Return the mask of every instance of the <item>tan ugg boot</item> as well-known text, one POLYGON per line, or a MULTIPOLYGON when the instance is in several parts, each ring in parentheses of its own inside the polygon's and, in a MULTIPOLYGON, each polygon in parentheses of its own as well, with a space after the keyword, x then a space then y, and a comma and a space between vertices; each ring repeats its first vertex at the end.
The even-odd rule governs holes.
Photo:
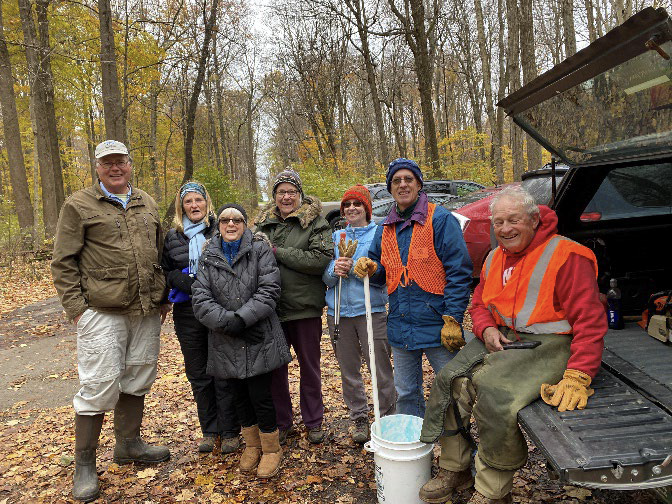
POLYGON ((279 441, 279 432, 276 428, 275 432, 267 433, 259 432, 261 442, 262 452, 261 460, 257 469, 257 476, 260 478, 270 478, 279 472, 282 456, 282 450, 279 441))
POLYGON ((241 456, 239 464, 240 471, 245 473, 250 472, 256 469, 260 462, 261 456, 261 446, 260 433, 257 425, 242 428, 242 435, 245 442, 245 448, 241 456))

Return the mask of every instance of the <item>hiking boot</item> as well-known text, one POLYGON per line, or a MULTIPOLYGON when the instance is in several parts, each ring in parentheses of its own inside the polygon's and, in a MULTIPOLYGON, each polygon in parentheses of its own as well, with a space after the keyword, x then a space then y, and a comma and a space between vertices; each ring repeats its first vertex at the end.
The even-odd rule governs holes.
POLYGON ((477 491, 475 491, 472 496, 468 502, 468 504, 511 504, 513 503, 511 492, 501 498, 495 499, 491 499, 484 496, 477 491))
POLYGON ((362 444, 368 441, 370 437, 369 425, 367 416, 362 418, 359 418, 354 421, 354 430, 352 436, 352 438, 355 443, 362 444))
POLYGON ((205 434, 198 446, 198 451, 201 453, 208 453, 213 451, 215 443, 216 438, 216 434, 205 434))
POLYGON ((135 462, 146 463, 158 463, 170 459, 170 453, 168 448, 164 446, 153 446, 146 443, 140 436, 140 429, 142 421, 144 408, 144 396, 137 396, 121 393, 114 410, 114 429, 116 442, 113 457, 116 464, 123 464, 135 462))
POLYGON ((325 441, 327 437, 328 433, 328 429, 321 424, 312 428, 308 428, 308 433, 307 437, 309 442, 313 444, 319 444, 325 441))
POLYGON ((455 491, 460 491, 471 487, 474 483, 474 479, 469 468, 458 472, 447 470, 440 467, 436 476, 423 485, 419 492, 419 496, 422 501, 433 504, 447 502, 451 497, 455 491))
POLYGON ((99 497, 99 485, 96 467, 96 451, 104 417, 104 413, 92 416, 80 415, 75 415, 75 470, 73 478, 73 488, 72 493, 75 500, 86 502, 93 501, 99 497))
POLYGON ((245 448, 241 456, 239 464, 240 471, 246 473, 255 470, 259 464, 261 457, 261 442, 259 430, 257 425, 242 428, 242 435, 245 442, 245 448))
POLYGON ((279 441, 279 433, 277 429, 274 432, 268 433, 259 432, 262 450, 262 455, 257 470, 257 477, 264 479, 269 478, 277 474, 279 471, 282 458, 282 450, 279 441))
POLYGON ((221 439, 221 454, 223 455, 235 452, 239 448, 240 444, 240 440, 239 435, 235 435, 234 437, 224 438, 221 439))
POLYGON ((291 426, 287 429, 278 429, 279 433, 279 439, 280 445, 285 445, 287 441, 287 438, 294 436, 296 433, 295 429, 291 426))

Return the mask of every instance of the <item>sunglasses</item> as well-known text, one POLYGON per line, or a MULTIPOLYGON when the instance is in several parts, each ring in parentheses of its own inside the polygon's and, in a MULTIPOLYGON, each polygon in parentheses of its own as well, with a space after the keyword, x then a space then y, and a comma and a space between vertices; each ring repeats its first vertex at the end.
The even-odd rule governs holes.
POLYGON ((244 223, 244 219, 243 218, 239 218, 235 217, 237 218, 221 218, 219 219, 219 223, 224 225, 228 224, 229 221, 236 225, 241 225, 239 224, 244 223))
POLYGON ((362 202, 357 200, 353 200, 355 201, 351 201, 343 203, 343 208, 348 208, 351 206, 355 206, 353 207, 358 208, 362 206, 362 202))

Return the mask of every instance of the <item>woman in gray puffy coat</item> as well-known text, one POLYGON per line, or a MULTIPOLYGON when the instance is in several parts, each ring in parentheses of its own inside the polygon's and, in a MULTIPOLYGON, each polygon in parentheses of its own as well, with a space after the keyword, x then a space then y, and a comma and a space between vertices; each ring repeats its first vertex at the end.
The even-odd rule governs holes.
POLYGON ((192 302, 196 318, 209 329, 208 374, 228 380, 234 392, 234 402, 246 445, 240 461, 241 472, 251 472, 256 469, 258 478, 273 477, 279 471, 281 456, 275 410, 271 394, 271 371, 289 362, 291 358, 275 308, 280 295, 280 273, 270 246, 263 234, 251 232, 247 227, 247 216, 243 208, 234 204, 225 204, 218 210, 219 230, 207 244, 201 256, 196 280, 192 288, 192 302))

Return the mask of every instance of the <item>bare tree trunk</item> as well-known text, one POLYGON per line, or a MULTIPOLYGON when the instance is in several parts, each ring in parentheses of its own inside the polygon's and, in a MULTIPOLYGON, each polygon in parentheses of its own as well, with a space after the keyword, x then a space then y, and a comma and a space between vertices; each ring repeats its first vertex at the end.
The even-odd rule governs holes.
POLYGON ((110 0, 98 0, 100 30, 101 48, 100 61, 101 59, 102 93, 105 122, 106 138, 120 141, 126 143, 126 132, 125 115, 123 109, 123 104, 118 79, 112 15, 110 5, 110 0))
POLYGON ((368 22, 365 11, 365 2, 362 0, 344 0, 354 17, 358 32, 361 45, 361 52, 364 62, 371 99, 373 107, 377 134, 380 161, 383 165, 389 162, 390 158, 387 140, 384 127, 383 116, 379 98, 378 87, 376 82, 374 65, 368 38, 368 22))
MULTIPOLYGON (((532 0, 520 0, 520 35, 521 57, 521 63, 523 75, 523 85, 527 84, 537 77, 537 69, 535 53, 535 40, 532 10, 532 0)), ((526 134, 527 156, 527 170, 537 169, 541 167, 542 159, 541 147, 533 138, 526 134)))
POLYGON ((227 150, 224 119, 223 100, 223 93, 220 74, 219 61, 216 42, 217 41, 215 36, 213 39, 213 56, 215 83, 215 98, 219 128, 219 135, 217 138, 220 144, 222 160, 222 166, 219 168, 225 173, 230 174, 231 172, 227 158, 227 150))
POLYGON ((573 4, 573 0, 561 0, 561 11, 563 31, 563 35, 565 43, 565 57, 569 57, 576 53, 576 37, 574 25, 573 4))
POLYGON ((585 10, 586 8, 586 13, 587 27, 589 35, 589 41, 592 43, 598 38, 597 31, 595 24, 593 0, 584 0, 585 10))
POLYGON ((206 100, 206 104, 208 123, 208 128, 210 136, 210 143, 215 160, 215 165, 218 171, 221 171, 221 160, 219 146, 219 141, 217 134, 212 99, 210 72, 208 72, 208 78, 205 82, 204 91, 206 100))
MULTIPOLYGON (((506 48, 504 40, 505 25, 504 0, 497 0, 497 4, 499 24, 498 36, 499 64, 499 81, 497 97, 498 102, 504 97, 505 92, 508 81, 507 68, 505 61, 506 48)), ((504 134, 504 112, 501 107, 497 107, 496 114, 496 131, 501 143, 499 147, 500 149, 499 155, 495 154, 496 168, 496 184, 504 184, 504 164, 503 160, 502 149, 504 134), (499 164, 496 163, 499 159, 499 164)))
POLYGON ((45 92, 49 147, 51 151, 53 176, 56 194, 56 206, 59 211, 65 200, 63 175, 59 144, 59 139, 55 109, 55 98, 53 82, 53 75, 51 67, 51 50, 49 36, 49 27, 47 13, 50 0, 36 0, 36 10, 38 25, 38 33, 40 60, 42 69, 43 80, 45 92))
POLYGON ((399 10, 395 4, 395 0, 387 0, 392 11, 401 23, 406 41, 414 56, 414 64, 419 90, 425 141, 425 153, 429 177, 439 173, 440 163, 432 97, 432 62, 429 56, 428 39, 428 29, 425 25, 426 20, 423 0, 406 0, 410 6, 410 18, 399 10))
POLYGON ((502 165, 501 146, 501 140, 497 126, 497 120, 494 108, 492 91, 490 57, 491 52, 487 46, 485 36, 485 28, 482 9, 481 0, 474 0, 475 13, 477 24, 477 33, 479 49, 483 71, 483 79, 486 102, 486 112, 489 120, 492 139, 492 155, 491 157, 495 170, 502 165))
POLYGON ((89 104, 88 110, 88 114, 86 122, 87 128, 87 149, 88 153, 91 177, 92 177, 92 184, 96 181, 97 177, 96 171, 95 154, 96 137, 95 132, 95 124, 92 107, 89 104))
POLYGON ((162 195, 157 164, 157 138, 158 116, 158 106, 159 84, 158 80, 152 79, 150 86, 150 138, 149 142, 150 158, 150 171, 153 182, 153 190, 155 199, 158 201, 162 201, 162 195))
POLYGON ((47 101, 47 95, 39 53, 36 49, 39 45, 33 19, 32 6, 30 0, 19 0, 19 8, 23 31, 26 58, 30 75, 31 101, 31 115, 37 156, 39 163, 42 192, 43 216, 46 236, 50 237, 55 234, 59 209, 54 177, 51 144, 49 138, 49 131, 47 101))
POLYGON ((19 123, 13 86, 13 78, 10 57, 4 34, 4 25, 2 15, 2 0, 0 0, 0 104, 2 112, 4 137, 4 142, 6 147, 9 167, 10 181, 12 188, 14 205, 17 215, 20 228, 24 235, 34 224, 33 213, 26 173, 26 169, 21 142, 19 123))
MULTIPOLYGON (((212 1, 209 17, 207 14, 205 4, 203 6, 203 14, 205 26, 203 40, 198 62, 197 73, 192 92, 188 103, 185 121, 186 123, 185 127, 186 131, 184 144, 185 148, 185 162, 183 179, 180 185, 182 185, 188 181, 193 177, 194 170, 193 147, 195 132, 195 120, 199 97, 202 89, 205 76, 207 63, 210 53, 209 49, 217 16, 219 2, 217 0, 212 1)), ((174 205, 169 205, 164 219, 164 223, 171 221, 175 211, 174 205)))
MULTIPOLYGON (((520 88, 519 53, 520 46, 517 4, 516 0, 506 0, 507 8, 508 40, 508 46, 507 73, 509 77, 509 93, 514 92, 520 88)), ((525 171, 523 151, 523 132, 511 119, 510 127, 513 168, 513 176, 514 180, 520 180, 521 174, 525 171)))

